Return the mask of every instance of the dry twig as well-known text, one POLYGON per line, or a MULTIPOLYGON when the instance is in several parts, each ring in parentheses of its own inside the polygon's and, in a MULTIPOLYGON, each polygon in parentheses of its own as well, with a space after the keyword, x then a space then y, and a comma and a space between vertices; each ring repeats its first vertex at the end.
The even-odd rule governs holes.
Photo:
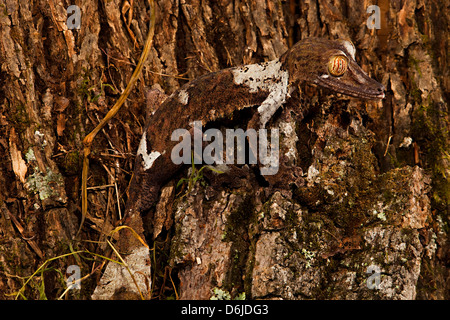
POLYGON ((150 16, 149 29, 144 49, 135 70, 132 75, 128 84, 124 91, 115 104, 102 120, 100 122, 96 128, 85 137, 83 141, 84 147, 84 154, 82 174, 82 217, 79 229, 76 236, 80 233, 87 213, 87 181, 89 166, 89 156, 91 152, 91 147, 94 139, 97 134, 118 112, 130 93, 140 75, 143 66, 148 56, 153 40, 155 25, 155 5, 153 0, 150 0, 150 16))

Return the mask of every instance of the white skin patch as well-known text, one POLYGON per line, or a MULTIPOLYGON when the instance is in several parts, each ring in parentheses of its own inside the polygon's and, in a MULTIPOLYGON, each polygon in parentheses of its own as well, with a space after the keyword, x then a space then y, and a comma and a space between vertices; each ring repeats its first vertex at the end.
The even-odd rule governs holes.
POLYGON ((356 50, 354 46, 351 42, 347 41, 343 41, 342 43, 344 47, 345 47, 347 51, 351 56, 353 59, 354 60, 355 60, 355 56, 356 50))
POLYGON ((179 102, 183 104, 183 105, 187 105, 188 104, 189 96, 188 92, 185 90, 180 90, 179 95, 178 93, 178 98, 179 102))
POLYGON ((260 115, 261 126, 264 127, 267 122, 281 105, 285 102, 288 95, 288 83, 289 77, 287 71, 281 70, 281 62, 277 59, 272 61, 259 64, 255 64, 234 68, 232 71, 234 78, 234 82, 239 85, 243 84, 249 87, 249 93, 255 93, 259 90, 269 91, 269 95, 267 97, 258 108, 260 115))
POLYGON ((142 156, 142 163, 144 170, 147 170, 151 168, 154 162, 161 154, 160 152, 154 151, 150 153, 147 152, 147 145, 146 132, 144 132, 140 142, 137 154, 142 156))

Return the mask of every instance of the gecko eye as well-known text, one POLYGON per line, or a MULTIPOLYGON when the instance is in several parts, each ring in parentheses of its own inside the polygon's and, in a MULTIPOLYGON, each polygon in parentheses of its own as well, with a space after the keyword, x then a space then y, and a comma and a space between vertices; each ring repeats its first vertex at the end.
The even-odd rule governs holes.
POLYGON ((348 61, 347 57, 340 55, 336 56, 334 56, 329 60, 328 65, 328 70, 330 74, 336 77, 342 76, 347 70, 348 66, 348 61))

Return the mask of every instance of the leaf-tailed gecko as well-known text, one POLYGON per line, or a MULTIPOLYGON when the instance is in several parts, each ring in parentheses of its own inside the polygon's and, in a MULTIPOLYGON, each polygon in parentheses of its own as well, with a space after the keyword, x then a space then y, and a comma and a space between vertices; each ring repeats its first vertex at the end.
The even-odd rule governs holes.
MULTIPOLYGON (((120 251, 130 253, 124 258, 131 272, 150 278, 148 247, 142 241, 138 241, 134 236, 138 235, 143 239, 144 231, 141 215, 157 203, 162 185, 171 178, 182 165, 174 163, 171 158, 171 152, 178 142, 171 140, 172 131, 182 128, 188 129, 194 121, 200 121, 204 127, 209 123, 231 118, 240 110, 253 106, 257 110, 247 126, 254 129, 263 128, 279 108, 285 104, 287 100, 300 83, 310 83, 347 95, 367 99, 384 99, 384 86, 372 79, 359 67, 355 60, 355 48, 351 42, 340 40, 330 40, 318 38, 307 38, 297 43, 278 59, 272 61, 230 68, 204 75, 186 84, 164 100, 147 122, 137 152, 134 174, 130 186, 125 215, 124 224, 133 229, 134 233, 125 228, 125 235, 120 236, 118 246, 120 251)), ((126 274, 122 267, 114 263, 109 263, 94 295, 98 297, 109 296, 109 289, 115 283, 119 288, 127 281, 126 274)), ((141 291, 145 290, 146 286, 144 282, 139 285, 141 291)))
POLYGON ((129 219, 151 208, 157 201, 161 186, 182 166, 171 161, 171 150, 179 142, 170 140, 173 130, 180 128, 187 128, 195 121, 201 121, 203 126, 213 121, 231 117, 234 112, 248 107, 257 106, 257 112, 251 121, 253 126, 264 128, 269 120, 301 82, 306 82, 327 88, 346 95, 367 99, 384 99, 384 86, 371 78, 359 67, 355 60, 355 46, 349 41, 318 38, 307 38, 297 43, 279 58, 272 61, 230 68, 204 75, 184 85, 167 98, 150 118, 144 130, 137 153, 134 175, 130 186, 129 197, 126 213, 129 219))

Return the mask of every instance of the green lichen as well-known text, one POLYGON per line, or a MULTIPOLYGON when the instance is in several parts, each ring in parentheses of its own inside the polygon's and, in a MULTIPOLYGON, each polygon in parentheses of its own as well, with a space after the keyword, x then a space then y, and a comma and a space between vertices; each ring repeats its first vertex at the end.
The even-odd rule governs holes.
POLYGON ((39 194, 40 200, 44 200, 53 196, 59 195, 59 193, 56 189, 56 187, 64 183, 63 177, 59 174, 54 172, 49 168, 47 168, 47 173, 43 174, 36 166, 34 173, 30 175, 27 179, 27 186, 29 191, 34 192, 39 194))
POLYGON ((213 288, 213 294, 210 298, 210 300, 231 300, 231 296, 229 292, 216 287, 217 288, 213 288))
POLYGON ((376 215, 378 219, 383 220, 381 221, 386 221, 386 216, 385 212, 378 212, 380 213, 376 213, 378 214, 376 215))
POLYGON ((307 260, 306 265, 306 269, 310 268, 311 267, 311 263, 314 259, 316 255, 315 252, 309 251, 303 248, 301 251, 301 252, 306 260, 307 260))
MULTIPOLYGON (((216 287, 212 289, 213 293, 210 298, 210 300, 231 300, 231 294, 227 291, 216 287)), ((243 292, 238 294, 232 299, 235 300, 244 300, 246 299, 246 295, 245 292, 243 292)))
POLYGON ((34 152, 32 148, 29 148, 28 152, 25 155, 25 157, 28 163, 32 161, 36 161, 36 158, 34 152))

